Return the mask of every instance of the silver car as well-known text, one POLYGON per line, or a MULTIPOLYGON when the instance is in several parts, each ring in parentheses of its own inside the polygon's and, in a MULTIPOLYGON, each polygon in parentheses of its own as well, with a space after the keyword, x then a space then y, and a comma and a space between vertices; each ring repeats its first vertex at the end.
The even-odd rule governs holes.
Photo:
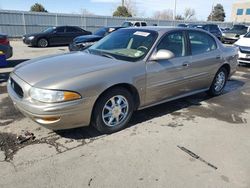
POLYGON ((8 83, 8 92, 16 107, 24 114, 39 124, 53 130, 73 128, 81 126, 94 125, 101 133, 111 133, 123 129, 129 121, 133 112, 145 108, 179 98, 205 91, 214 97, 221 94, 228 78, 236 71, 237 63, 237 49, 233 47, 224 47, 217 38, 205 31, 185 28, 144 27, 142 28, 131 28, 121 29, 105 37, 88 49, 84 51, 46 57, 30 60, 18 65, 10 75, 8 83))

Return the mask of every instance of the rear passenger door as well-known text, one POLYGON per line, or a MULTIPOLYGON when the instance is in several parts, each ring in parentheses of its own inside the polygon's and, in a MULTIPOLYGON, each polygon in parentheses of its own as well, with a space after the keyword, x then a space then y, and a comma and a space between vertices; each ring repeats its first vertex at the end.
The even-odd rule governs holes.
POLYGON ((50 37, 49 41, 50 45, 57 45, 64 44, 65 28, 66 27, 61 26, 63 27, 57 27, 53 32, 50 37))
POLYGON ((214 38, 208 34, 204 32, 198 31, 187 31, 188 35, 190 52, 192 56, 189 71, 189 76, 185 78, 185 79, 189 81, 188 88, 189 86, 188 90, 192 91, 193 90, 205 89, 209 87, 215 75, 218 68, 223 61, 221 54, 221 51, 220 51, 214 38))

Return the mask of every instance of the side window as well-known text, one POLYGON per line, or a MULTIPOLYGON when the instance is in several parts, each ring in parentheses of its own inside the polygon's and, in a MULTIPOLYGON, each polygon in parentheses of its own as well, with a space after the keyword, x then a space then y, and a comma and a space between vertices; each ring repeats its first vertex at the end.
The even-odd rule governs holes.
POLYGON ((174 53, 175 57, 182 57, 186 55, 185 41, 184 38, 183 32, 175 32, 165 35, 157 47, 157 51, 160 50, 168 50, 174 53))
POLYGON ((140 23, 138 22, 136 22, 135 25, 136 27, 140 27, 140 23))
POLYGON ((189 39, 190 39, 192 55, 195 55, 205 53, 216 49, 217 47, 217 45, 215 41, 212 37, 205 33, 196 31, 189 31, 189 39))
POLYGON ((58 27, 57 29, 56 27, 56 32, 59 33, 64 33, 65 31, 65 27, 58 27))
POLYGON ((141 25, 142 26, 147 26, 146 22, 142 22, 141 25))
POLYGON ((71 27, 66 27, 66 32, 80 32, 77 28, 71 27))

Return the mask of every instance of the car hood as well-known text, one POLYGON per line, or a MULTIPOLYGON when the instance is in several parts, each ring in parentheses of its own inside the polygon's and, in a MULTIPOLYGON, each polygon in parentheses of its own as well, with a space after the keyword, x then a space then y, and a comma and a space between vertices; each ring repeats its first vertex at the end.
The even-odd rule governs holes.
POLYGON ((250 47, 250 38, 242 37, 244 38, 240 38, 235 44, 242 47, 242 46, 245 47, 250 47))
POLYGON ((87 35, 83 36, 80 36, 75 38, 73 42, 76 43, 89 42, 93 42, 101 39, 103 37, 96 35, 87 35))
POLYGON ((51 85, 59 83, 63 81, 75 78, 79 76, 87 75, 89 73, 114 67, 115 66, 121 66, 121 64, 125 64, 126 62, 105 57, 84 53, 86 52, 74 52, 72 53, 68 53, 60 55, 49 56, 35 59, 27 61, 19 65, 15 68, 14 73, 20 78, 30 85, 40 88, 50 88, 51 85))

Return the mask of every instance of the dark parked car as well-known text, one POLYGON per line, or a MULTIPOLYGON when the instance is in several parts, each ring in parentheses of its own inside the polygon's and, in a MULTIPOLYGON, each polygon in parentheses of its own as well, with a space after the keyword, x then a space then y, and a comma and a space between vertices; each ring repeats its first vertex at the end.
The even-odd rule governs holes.
POLYGON ((215 36, 220 40, 221 40, 222 36, 222 32, 218 25, 214 24, 204 24, 206 25, 202 25, 202 29, 203 29, 211 33, 215 36))
POLYGON ((185 24, 181 23, 182 24, 178 24, 177 27, 181 27, 185 28, 189 25, 185 24))
POLYGON ((2 51, 5 55, 6 59, 10 58, 12 56, 13 52, 12 47, 11 48, 10 43, 7 35, 3 34, 0 34, 0 51, 2 51))
POLYGON ((92 34, 91 32, 84 30, 79 27, 73 26, 61 26, 57 27, 50 27, 40 33, 28 34, 23 36, 23 42, 28 45, 42 47, 46 47, 56 45, 67 45, 71 43, 75 37, 83 35, 88 35, 92 34))
POLYGON ((123 28, 121 27, 104 27, 99 29, 92 35, 88 35, 80 36, 76 37, 73 41, 69 46, 69 50, 71 51, 75 51, 84 50, 85 48, 90 46, 101 39, 105 36, 118 29, 123 28))
POLYGON ((240 35, 244 35, 245 34, 249 31, 249 27, 248 26, 239 24, 240 25, 234 25, 230 30, 223 32, 222 38, 222 42, 229 43, 233 43, 237 41, 240 37, 240 35))

